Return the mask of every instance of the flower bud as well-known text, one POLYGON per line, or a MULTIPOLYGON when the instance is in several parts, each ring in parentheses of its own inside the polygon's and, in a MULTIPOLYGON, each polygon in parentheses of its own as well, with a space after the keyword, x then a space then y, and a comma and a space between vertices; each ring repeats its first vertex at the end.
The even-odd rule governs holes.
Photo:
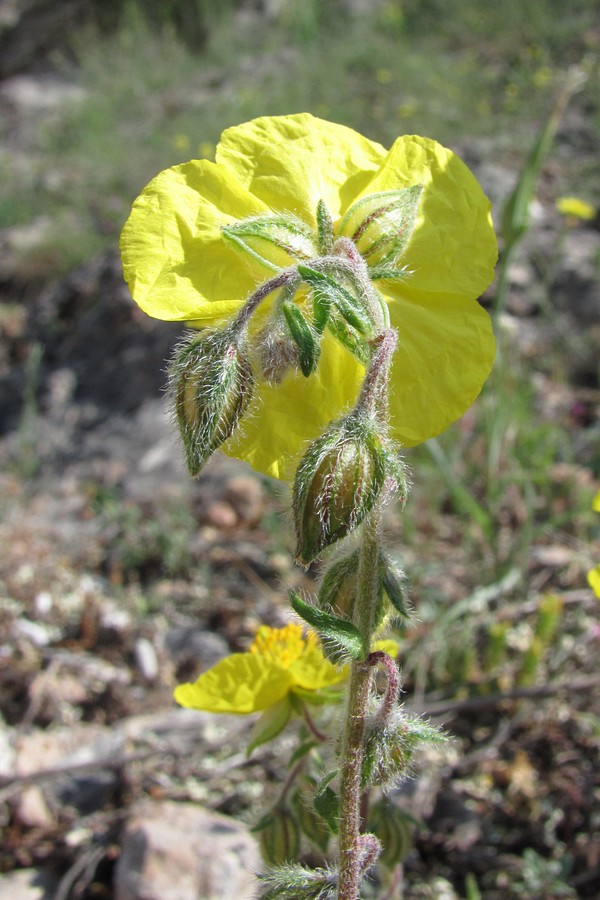
POLYGON ((304 564, 310 563, 324 549, 351 532, 371 510, 384 489, 388 472, 388 452, 370 419, 365 421, 351 414, 339 422, 333 423, 324 434, 313 443, 299 464, 294 484, 293 503, 297 541, 297 559, 304 564))
POLYGON ((265 819, 260 830, 259 836, 261 851, 264 861, 271 867, 295 860, 298 856, 300 844, 300 828, 293 813, 288 808, 281 806, 275 809, 265 819))
POLYGON ((253 379, 247 352, 238 335, 228 329, 219 332, 215 331, 205 332, 193 339, 178 352, 171 364, 170 373, 175 402, 177 419, 186 450, 188 466, 192 475, 196 475, 209 457, 234 431, 252 396, 253 379))

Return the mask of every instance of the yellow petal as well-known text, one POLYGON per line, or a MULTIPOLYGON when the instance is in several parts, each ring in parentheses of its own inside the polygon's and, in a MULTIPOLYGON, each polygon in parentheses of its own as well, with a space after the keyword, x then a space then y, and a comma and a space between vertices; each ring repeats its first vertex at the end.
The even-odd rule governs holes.
POLYGON ((600 512, 600 490, 595 496, 592 505, 592 509, 597 512, 600 512))
POLYGON ((318 644, 315 648, 306 652, 290 666, 290 672, 296 686, 304 690, 315 691, 340 683, 346 680, 348 676, 348 666, 335 666, 324 657, 318 644))
POLYGON ((398 189, 418 184, 423 186, 416 223, 402 261, 412 274, 409 282, 416 290, 460 294, 470 298, 477 298, 491 282, 497 257, 497 244, 491 220, 490 204, 475 178, 467 167, 456 155, 433 140, 416 136, 404 136, 396 140, 378 173, 370 183, 365 193, 398 189))
POLYGON ((206 160, 194 161, 163 171, 143 191, 135 202, 121 237, 121 248, 124 275, 134 299, 145 312, 156 318, 175 321, 195 320, 204 324, 232 315, 261 280, 268 278, 268 270, 260 276, 222 237, 221 227, 246 217, 265 213, 265 205, 236 182, 226 170, 206 160))
POLYGON ((489 316, 477 302, 459 295, 416 291, 410 284, 399 288, 388 286, 382 292, 388 301, 391 323, 398 331, 398 344, 392 366, 390 392, 390 419, 393 437, 404 447, 413 446, 438 434, 463 415, 478 395, 492 367, 495 354, 495 342, 489 316))
POLYGON ((176 702, 185 707, 204 710, 211 712, 246 714, 265 709, 279 702, 289 693, 293 680, 288 671, 257 654, 239 653, 228 656, 198 678, 195 683, 179 685, 175 690, 174 695, 176 702))
POLYGON ((289 373, 279 385, 257 384, 251 407, 236 434, 221 447, 226 454, 246 461, 256 470, 276 478, 285 479, 291 478, 308 443, 320 435, 331 420, 338 417, 355 402, 364 372, 362 365, 327 333, 323 341, 320 359, 316 372, 308 380, 300 373, 289 373))
POLYGON ((316 118, 307 113, 276 117, 262 117, 226 130, 221 137, 216 156, 217 162, 226 165, 244 187, 274 211, 291 212, 316 228, 316 206, 323 199, 335 220, 365 188, 387 155, 383 147, 347 127, 316 118))

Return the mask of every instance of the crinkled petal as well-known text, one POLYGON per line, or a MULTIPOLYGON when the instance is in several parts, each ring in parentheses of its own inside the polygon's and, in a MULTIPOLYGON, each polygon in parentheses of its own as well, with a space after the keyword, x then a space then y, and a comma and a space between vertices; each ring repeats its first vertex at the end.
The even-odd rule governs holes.
POLYGON ((246 217, 264 213, 268 208, 238 183, 229 171, 205 160, 187 163, 164 171, 147 185, 135 202, 121 237, 121 248, 124 275, 134 299, 147 314, 165 320, 179 321, 194 320, 205 324, 232 315, 261 280, 270 276, 267 270, 260 276, 242 256, 223 240, 220 227, 246 217))
POLYGON ((281 701, 289 692, 293 684, 293 679, 287 670, 257 654, 239 653, 228 656, 198 678, 196 682, 180 685, 175 690, 174 695, 176 702, 185 707, 213 712, 247 714, 265 709, 281 701))
POLYGON ((458 295, 416 291, 411 284, 400 287, 386 286, 382 291, 389 305, 391 325, 398 330, 398 344, 394 357, 390 379, 390 420, 392 436, 403 446, 411 447, 437 435, 463 415, 478 395, 492 367, 495 355, 495 341, 489 316, 477 302, 458 295))
POLYGON ((490 203, 473 175, 459 157, 433 140, 416 136, 403 136, 396 140, 379 171, 369 184, 366 194, 378 191, 394 190, 421 183, 424 188, 414 229, 401 263, 412 273, 410 282, 417 290, 461 294, 470 298, 477 298, 491 282, 497 257, 497 245, 490 214, 490 203))
POLYGON ((324 200, 335 220, 361 194, 386 158, 387 152, 381 145, 369 140, 350 128, 316 118, 307 113, 276 117, 262 117, 226 130, 222 135, 216 153, 217 162, 226 165, 244 187, 274 211, 291 212, 315 228, 318 200, 324 200))
POLYGON ((302 654, 290 667, 290 673, 293 677, 295 686, 308 691, 316 691, 345 681, 348 676, 348 667, 335 665, 325 659, 319 646, 302 654))

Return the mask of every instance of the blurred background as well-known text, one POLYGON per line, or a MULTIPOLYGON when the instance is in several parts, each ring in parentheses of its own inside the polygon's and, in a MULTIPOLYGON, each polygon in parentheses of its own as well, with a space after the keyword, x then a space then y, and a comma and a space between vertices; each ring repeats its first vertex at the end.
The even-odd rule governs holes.
POLYGON ((164 362, 180 331, 139 314, 122 282, 117 247, 119 232, 140 189, 161 169, 197 157, 212 158, 222 129, 259 115, 306 111, 350 126, 387 146, 401 133, 423 133, 454 149, 468 163, 491 199, 502 251, 497 280, 482 301, 493 317, 500 351, 493 375, 471 412, 440 438, 406 453, 415 484, 405 511, 390 507, 386 526, 390 550, 406 570, 415 619, 398 631, 407 705, 443 724, 452 737, 389 802, 405 816, 393 897, 502 898, 597 897, 600 893, 600 779, 596 762, 600 737, 599 608, 586 575, 600 560, 600 516, 591 506, 599 486, 600 328, 600 6, 597 0, 498 0, 490 5, 473 0, 138 0, 0 0, 0 694, 3 718, 0 725, 0 897, 22 887, 28 898, 142 897, 124 874, 131 823, 143 802, 235 816, 251 826, 258 802, 282 778, 280 749, 243 757, 246 721, 181 715, 171 700, 172 685, 194 677, 228 652, 247 648, 259 623, 282 624, 288 616, 286 587, 313 588, 319 572, 293 569, 285 489, 220 456, 195 482, 188 478, 163 400, 164 362))

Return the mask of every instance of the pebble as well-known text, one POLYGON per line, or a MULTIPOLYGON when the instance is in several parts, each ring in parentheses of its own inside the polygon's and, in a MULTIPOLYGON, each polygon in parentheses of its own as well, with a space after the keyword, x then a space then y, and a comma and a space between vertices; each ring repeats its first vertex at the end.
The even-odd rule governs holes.
POLYGON ((12 900, 50 900, 54 897, 57 886, 53 877, 48 873, 42 870, 28 869, 19 869, 0 876, 0 897, 12 900))
POLYGON ((244 826, 233 820, 193 804, 164 801, 141 803, 133 813, 126 826, 122 841, 122 851, 116 866, 114 880, 115 900, 249 900, 256 895, 257 883, 255 875, 261 868, 260 854, 256 840, 244 826))
POLYGON ((262 485, 255 477, 240 475, 230 479, 227 485, 225 493, 225 499, 231 506, 241 521, 248 525, 256 524, 262 517, 264 513, 265 501, 262 485))

